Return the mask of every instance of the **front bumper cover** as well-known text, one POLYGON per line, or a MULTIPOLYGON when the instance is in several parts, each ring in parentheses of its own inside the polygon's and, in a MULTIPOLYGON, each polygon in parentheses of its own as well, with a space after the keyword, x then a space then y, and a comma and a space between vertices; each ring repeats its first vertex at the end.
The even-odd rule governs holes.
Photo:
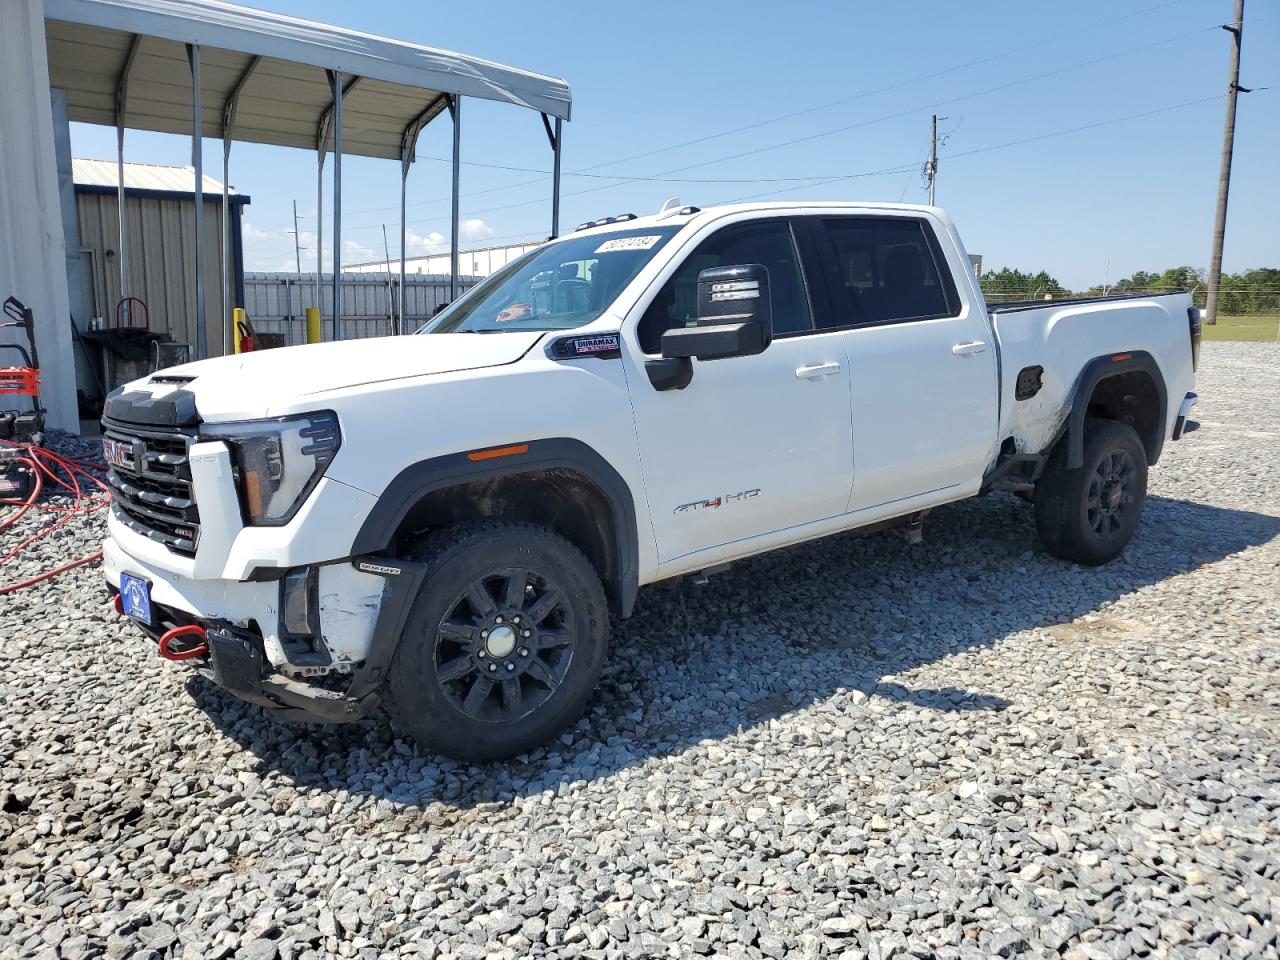
POLYGON ((152 603, 157 623, 149 625, 133 620, 134 624, 147 635, 158 641, 165 629, 194 624, 204 628, 209 651, 206 657, 189 661, 200 674, 233 695, 266 708, 287 719, 336 723, 355 722, 370 714, 378 702, 378 694, 394 656, 408 616, 426 573, 425 565, 381 557, 363 557, 351 561, 358 571, 380 575, 385 579, 382 601, 367 658, 358 664, 341 691, 286 676, 273 668, 264 656, 262 636, 222 620, 203 618, 161 603, 152 603))

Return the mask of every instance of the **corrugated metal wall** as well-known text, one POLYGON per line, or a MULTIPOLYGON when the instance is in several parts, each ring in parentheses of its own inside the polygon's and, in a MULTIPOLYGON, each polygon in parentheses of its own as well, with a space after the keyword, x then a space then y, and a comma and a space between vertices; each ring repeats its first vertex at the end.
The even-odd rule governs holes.
MULTIPOLYGON (((53 427, 78 433, 78 423, 63 231, 61 219, 44 29, 43 4, 38 0, 0 0, 0 179, 0 301, 13 295, 33 310, 42 376, 41 396, 53 427)), ((25 408, 25 398, 4 396, 0 407, 25 408)), ((0 354, 0 365, 16 363, 17 354, 7 349, 0 354)), ((0 332, 0 343, 25 342, 7 330, 0 332)))
MULTIPOLYGON (((306 343, 305 309, 315 305, 315 274, 271 273, 245 273, 245 307, 257 332, 285 334, 288 345, 306 343)), ((345 339, 393 334, 392 305, 398 298, 398 275, 389 282, 386 274, 351 273, 342 274, 343 335, 345 339)), ((439 305, 449 301, 450 285, 448 275, 408 275, 406 279, 406 330, 410 331, 432 316, 439 305)), ((324 339, 332 339, 333 275, 326 274, 322 282, 322 310, 324 339)), ((480 277, 459 277, 459 290, 464 292, 479 283, 480 277)))
MULTIPOLYGON (((195 314, 194 205, 193 201, 128 194, 125 199, 129 268, 129 294, 141 298, 148 306, 151 329, 168 333, 177 341, 195 344, 195 314)), ((105 302, 97 305, 108 326, 115 325, 114 310, 121 297, 118 256, 118 209, 115 195, 77 191, 81 244, 93 251, 94 289, 105 292, 105 302)), ((206 200, 204 210, 205 239, 203 245, 208 357, 222 354, 221 237, 221 202, 206 200)), ((133 324, 141 325, 140 316, 133 324)))

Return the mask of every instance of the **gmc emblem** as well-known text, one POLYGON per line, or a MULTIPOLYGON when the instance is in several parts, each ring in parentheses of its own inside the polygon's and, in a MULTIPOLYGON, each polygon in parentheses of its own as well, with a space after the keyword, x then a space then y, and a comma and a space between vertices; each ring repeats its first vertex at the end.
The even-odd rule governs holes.
POLYGON ((104 458, 108 464, 119 470, 127 471, 134 474, 141 474, 145 467, 145 446, 141 440, 125 441, 104 436, 102 444, 104 458))

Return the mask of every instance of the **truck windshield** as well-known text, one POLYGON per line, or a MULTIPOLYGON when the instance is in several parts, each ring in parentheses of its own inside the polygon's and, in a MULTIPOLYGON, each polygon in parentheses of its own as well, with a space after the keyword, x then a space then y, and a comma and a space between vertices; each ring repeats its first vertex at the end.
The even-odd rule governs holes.
POLYGON ((629 282, 680 228, 674 225, 586 235, 543 246, 501 268, 419 329, 420 334, 571 329, 591 322, 600 316, 629 282))

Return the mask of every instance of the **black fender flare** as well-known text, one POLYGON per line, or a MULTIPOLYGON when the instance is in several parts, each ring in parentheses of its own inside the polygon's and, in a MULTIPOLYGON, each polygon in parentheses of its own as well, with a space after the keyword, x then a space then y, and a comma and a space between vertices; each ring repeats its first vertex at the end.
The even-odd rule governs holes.
POLYGON ((1084 430, 1088 412, 1088 401, 1098 384, 1111 377, 1134 372, 1143 372, 1149 375, 1155 386, 1158 397, 1159 409, 1155 435, 1148 440, 1144 439, 1148 463, 1153 465, 1158 461, 1164 443, 1168 408, 1167 386, 1160 368, 1151 354, 1145 351, 1134 350, 1095 357, 1086 364, 1078 376, 1069 394, 1068 405, 1069 413, 1066 421, 1067 469, 1077 469, 1083 465, 1084 430))
POLYGON ((631 615, 638 589, 638 537, 634 500, 628 484, 610 463, 584 442, 570 438, 549 438, 516 444, 528 448, 519 454, 474 460, 463 452, 423 460, 406 467, 389 483, 356 534, 349 554, 354 557, 378 555, 387 549, 396 530, 412 508, 428 494, 454 486, 554 468, 573 470, 598 488, 609 505, 613 537, 612 570, 602 572, 606 590, 622 618, 631 615))

